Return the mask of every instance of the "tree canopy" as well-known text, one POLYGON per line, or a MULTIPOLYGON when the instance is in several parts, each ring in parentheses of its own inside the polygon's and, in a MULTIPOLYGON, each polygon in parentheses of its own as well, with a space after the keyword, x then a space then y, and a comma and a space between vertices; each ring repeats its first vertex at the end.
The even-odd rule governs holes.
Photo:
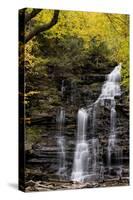
POLYGON ((73 11, 61 11, 33 9, 25 9, 25 34, 24 39, 25 43, 25 56, 26 84, 25 103, 27 107, 27 117, 31 117, 36 111, 36 107, 40 112, 43 110, 48 111, 52 110, 56 106, 60 105, 61 101, 59 86, 58 81, 59 76, 66 80, 70 79, 76 82, 80 82, 80 76, 83 72, 90 71, 88 72, 95 71, 104 71, 108 66, 117 64, 121 61, 122 65, 122 79, 121 83, 128 95, 129 87, 129 15, 115 14, 96 13, 73 11))

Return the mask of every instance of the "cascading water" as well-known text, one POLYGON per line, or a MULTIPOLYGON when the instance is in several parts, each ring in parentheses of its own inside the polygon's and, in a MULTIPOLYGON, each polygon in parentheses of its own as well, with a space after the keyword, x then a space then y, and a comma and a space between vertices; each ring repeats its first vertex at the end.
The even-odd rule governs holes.
POLYGON ((65 148, 65 141, 64 137, 63 133, 64 135, 64 131, 65 115, 65 110, 61 107, 57 113, 57 117, 56 118, 58 133, 57 142, 58 147, 59 163, 59 168, 57 174, 60 176, 64 177, 66 172, 66 163, 65 159, 66 161, 65 148))
MULTIPOLYGON (((76 147, 74 155, 74 161, 72 173, 71 178, 72 181, 79 182, 83 182, 87 179, 92 180, 96 179, 101 176, 103 181, 104 177, 104 168, 102 165, 100 171, 101 171, 99 175, 97 174, 97 170, 99 159, 99 141, 95 134, 96 120, 96 118, 97 110, 99 106, 103 106, 107 103, 109 104, 110 112, 110 131, 108 141, 108 149, 107 147, 108 155, 108 165, 110 169, 111 163, 111 152, 113 151, 118 155, 121 155, 118 153, 119 149, 119 148, 117 144, 116 131, 116 120, 115 97, 121 95, 120 82, 121 76, 120 72, 121 68, 121 64, 119 64, 119 65, 115 67, 113 71, 107 76, 107 79, 104 84, 103 84, 101 93, 96 101, 90 107, 89 105, 89 109, 82 109, 84 108, 79 109, 78 114, 78 121, 77 142, 76 147), (87 126, 88 117, 92 123, 92 133, 93 137, 87 141, 86 137, 87 131, 87 126)), ((118 160, 118 156, 117 157, 118 160)))
MULTIPOLYGON (((57 140, 58 149, 59 161, 59 165, 57 175, 58 173, 59 177, 64 177, 62 178, 66 177, 66 160, 65 145, 64 131, 65 117, 65 111, 63 107, 60 107, 58 111, 57 112, 56 120, 58 133, 57 140)), ((64 80, 62 80, 61 89, 61 95, 63 99, 65 87, 64 86, 64 80)))
POLYGON ((62 136, 62 134, 64 131, 65 116, 65 111, 63 107, 60 107, 58 111, 57 112, 56 120, 57 124, 57 127, 59 134, 57 135, 62 136))
POLYGON ((62 99, 64 96, 65 87, 64 84, 64 80, 62 80, 61 87, 61 93, 62 99))
POLYGON ((116 103, 115 98, 116 96, 120 96, 121 94, 120 84, 121 76, 120 72, 121 68, 121 64, 117 65, 119 66, 114 67, 116 68, 107 76, 107 79, 102 88, 102 92, 98 100, 102 102, 102 104, 103 106, 105 102, 108 101, 110 106, 110 131, 108 141, 107 154, 108 152, 108 166, 110 170, 112 164, 111 161, 112 153, 114 153, 117 161, 122 158, 120 158, 121 151, 117 144, 116 129, 116 114, 117 116, 116 109, 116 103))
POLYGON ((105 106, 105 103, 107 103, 109 104, 110 114, 110 131, 108 139, 108 145, 107 149, 108 159, 108 166, 110 171, 110 169, 112 164, 111 159, 112 161, 112 153, 114 153, 117 161, 121 159, 121 151, 118 145, 117 146, 116 128, 116 120, 117 122, 116 115, 117 117, 116 108, 115 109, 116 105, 115 97, 117 97, 121 95, 120 83, 121 77, 121 72, 120 74, 121 68, 121 64, 119 64, 119 65, 115 67, 113 71, 107 76, 107 79, 102 88, 102 91, 97 101, 97 103, 99 103, 103 106, 105 106))
POLYGON ((76 148, 74 158, 74 162, 73 169, 71 177, 72 181, 74 181, 83 182, 85 177, 88 173, 88 156, 89 158, 88 144, 86 140, 87 122, 88 118, 88 114, 86 110, 82 108, 80 110, 79 108, 78 114, 77 121, 78 119, 78 124, 77 141, 76 148))

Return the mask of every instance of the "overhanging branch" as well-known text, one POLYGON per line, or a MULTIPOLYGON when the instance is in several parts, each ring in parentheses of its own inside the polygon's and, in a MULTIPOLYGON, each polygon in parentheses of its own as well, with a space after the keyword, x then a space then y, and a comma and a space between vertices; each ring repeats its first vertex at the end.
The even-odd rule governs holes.
POLYGON ((25 24, 33 18, 38 14, 40 13, 42 9, 33 9, 31 13, 28 13, 25 17, 25 24))
POLYGON ((59 10, 55 10, 52 18, 50 22, 46 24, 39 26, 35 28, 29 33, 25 36, 25 43, 26 43, 30 40, 35 36, 40 33, 49 29, 57 23, 59 15, 59 10))

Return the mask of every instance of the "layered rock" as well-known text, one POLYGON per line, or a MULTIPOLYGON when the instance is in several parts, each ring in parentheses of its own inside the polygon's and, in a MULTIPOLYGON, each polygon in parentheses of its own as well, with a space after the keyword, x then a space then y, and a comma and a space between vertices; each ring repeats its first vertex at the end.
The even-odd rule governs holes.
MULTIPOLYGON (((70 178, 72 171, 74 152, 76 144, 77 120, 77 112, 80 107, 84 107, 91 104, 96 101, 100 93, 102 84, 105 80, 105 74, 97 74, 94 72, 91 74, 89 74, 83 77, 75 84, 68 80, 64 81, 65 87, 65 92, 62 98, 62 104, 65 110, 66 116, 63 135, 65 140, 66 166, 67 177, 65 177, 65 180, 70 181, 70 178)), ((32 121, 31 126, 36 126, 40 128, 42 133, 40 140, 33 144, 31 149, 26 152, 26 165, 27 169, 26 174, 26 180, 40 180, 44 181, 57 180, 61 180, 57 173, 58 172, 59 164, 58 148, 57 139, 58 132, 56 122, 56 110, 54 110, 52 114, 50 113, 39 116, 39 115, 32 121)), ((124 92, 121 97, 116 100, 117 102, 116 106, 117 114, 117 132, 118 144, 123 152, 122 162, 123 168, 123 177, 128 177, 129 151, 129 120, 128 118, 129 114, 128 107, 125 103, 124 98, 124 92)), ((106 107, 101 107, 97 114, 96 135, 99 140, 99 163, 104 163, 106 169, 107 163, 107 150, 108 140, 110 125, 110 110, 106 107)), ((93 137, 89 131, 87 134, 87 141, 93 137)), ((105 175, 107 173, 105 169, 105 175)))

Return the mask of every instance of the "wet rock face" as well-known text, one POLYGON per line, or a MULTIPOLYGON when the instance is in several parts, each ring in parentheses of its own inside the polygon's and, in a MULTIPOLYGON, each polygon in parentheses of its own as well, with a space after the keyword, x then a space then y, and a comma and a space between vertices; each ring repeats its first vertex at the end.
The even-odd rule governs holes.
MULTIPOLYGON (((64 82, 65 88, 65 92, 62 98, 62 104, 65 110, 65 118, 64 129, 62 133, 65 141, 64 145, 66 157, 65 156, 66 162, 67 177, 64 179, 69 181, 72 171, 74 154, 76 142, 77 124, 77 112, 80 107, 85 107, 95 102, 99 95, 100 94, 102 85, 105 80, 105 74, 99 74, 93 73, 93 75, 87 76, 80 82, 76 84, 72 84, 68 80, 64 82)), ((42 134, 41 139, 32 145, 32 149, 26 152, 26 168, 27 166, 26 177, 27 181, 29 180, 48 181, 52 179, 56 180, 60 180, 57 174, 59 166, 59 148, 57 142, 57 137, 59 133, 56 122, 56 112, 48 115, 41 119, 41 121, 36 122, 31 126, 38 126, 42 130, 42 134)), ((128 176, 129 152, 129 118, 128 120, 129 112, 128 108, 125 104, 123 95, 116 100, 117 120, 116 126, 117 126, 116 132, 118 145, 123 151, 122 159, 123 171, 123 175, 128 176)), ((99 163, 103 163, 105 168, 107 167, 107 154, 108 138, 110 130, 110 110, 106 107, 99 107, 96 118, 97 118, 96 128, 95 133, 95 137, 99 138, 99 163)), ((89 123, 88 122, 87 140, 91 139, 93 136, 89 127, 89 123)), ((115 159, 111 162, 115 163, 115 159)), ((116 172, 111 171, 115 174, 116 172)))

